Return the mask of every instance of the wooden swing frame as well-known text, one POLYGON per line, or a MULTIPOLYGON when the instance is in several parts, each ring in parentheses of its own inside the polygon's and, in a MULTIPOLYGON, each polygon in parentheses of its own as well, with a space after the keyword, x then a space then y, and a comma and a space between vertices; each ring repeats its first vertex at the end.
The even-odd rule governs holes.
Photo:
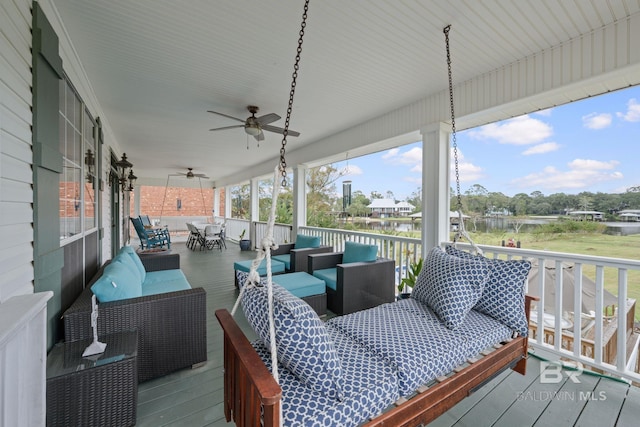
MULTIPOLYGON (((436 379, 433 384, 419 389, 412 398, 398 401, 395 406, 366 423, 366 427, 383 426, 413 426, 423 423, 427 423, 435 419, 508 367, 525 376, 528 347, 528 336, 519 336, 509 341, 495 345, 490 351, 483 351, 477 358, 471 359, 448 375, 436 379)), ((238 427, 261 425, 265 427, 279 427, 280 421, 282 390, 262 360, 227 309, 219 309, 215 313, 224 333, 224 411, 227 422, 234 421, 238 427)), ((540 298, 526 295, 525 300, 525 310, 527 321, 529 321, 531 302, 540 298)))

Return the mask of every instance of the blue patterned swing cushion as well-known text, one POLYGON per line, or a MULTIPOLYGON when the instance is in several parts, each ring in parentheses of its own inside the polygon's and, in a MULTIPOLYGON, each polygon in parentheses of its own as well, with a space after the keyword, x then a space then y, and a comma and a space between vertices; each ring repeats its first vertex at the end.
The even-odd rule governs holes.
POLYGON ((471 357, 475 356, 484 349, 512 337, 512 330, 497 320, 471 309, 464 319, 464 325, 454 330, 447 328, 428 306, 413 298, 393 302, 343 316, 335 317, 327 321, 327 330, 336 329, 368 348, 372 353, 379 356, 395 369, 399 382, 399 391, 402 396, 410 395, 420 386, 428 383, 437 377, 448 373, 471 357))
POLYGON ((434 247, 428 253, 423 267, 419 275, 411 296, 430 307, 447 328, 455 329, 462 325, 467 314, 474 306, 482 295, 483 289, 490 272, 489 266, 484 262, 463 259, 446 254, 440 247, 434 247))
MULTIPOLYGON (((279 381, 282 390, 282 403, 283 425, 292 427, 305 426, 356 426, 377 415, 399 398, 397 374, 394 369, 364 347, 335 329, 327 328, 328 336, 333 342, 341 362, 343 373, 343 387, 345 398, 340 401, 329 397, 308 387, 287 369, 279 369, 280 376, 279 381)), ((253 346, 269 370, 271 370, 270 351, 259 342, 253 342, 253 346)))
MULTIPOLYGON (((325 326, 316 313, 307 303, 296 297, 277 284, 273 284, 273 302, 276 343, 278 361, 295 375, 301 382, 332 399, 342 400, 344 396, 342 386, 342 367, 332 341, 329 337, 325 326)), ((249 323, 268 348, 270 341, 268 311, 268 290, 265 286, 247 288, 242 299, 243 310, 249 323)))
MULTIPOLYGON (((249 272, 242 271, 240 270, 236 270, 235 272, 237 280, 237 282, 240 288, 242 288, 245 284, 249 276, 249 272)), ((266 286, 268 282, 266 277, 261 277, 260 279, 259 286, 266 286)))
POLYGON ((528 326, 524 309, 525 287, 528 275, 532 264, 525 260, 510 260, 490 259, 483 256, 471 254, 457 249, 452 246, 446 246, 446 252, 458 258, 486 262, 492 269, 480 299, 473 308, 500 321, 522 336, 526 336, 528 332, 528 326))

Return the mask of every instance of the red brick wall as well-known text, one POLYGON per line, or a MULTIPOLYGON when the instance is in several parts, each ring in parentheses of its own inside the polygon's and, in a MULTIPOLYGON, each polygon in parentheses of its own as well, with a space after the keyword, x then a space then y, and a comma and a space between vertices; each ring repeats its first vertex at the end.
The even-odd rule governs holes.
MULTIPOLYGON (((156 218, 172 216, 212 216, 214 189, 208 189, 170 187, 140 186, 140 214, 156 218), (177 210, 177 199, 181 200, 181 208, 177 210)), ((220 211, 215 213, 218 217, 224 214, 224 188, 220 192, 220 211)), ((134 215, 135 200, 132 196, 131 203, 131 215, 134 215)))

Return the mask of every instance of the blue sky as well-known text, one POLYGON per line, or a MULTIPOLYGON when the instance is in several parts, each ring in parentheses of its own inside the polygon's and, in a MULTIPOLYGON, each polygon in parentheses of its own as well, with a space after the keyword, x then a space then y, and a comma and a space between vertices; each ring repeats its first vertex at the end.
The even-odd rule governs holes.
MULTIPOLYGON (((463 193, 472 185, 479 184, 491 192, 501 192, 509 196, 522 192, 529 194, 534 191, 540 191, 545 195, 556 193, 576 194, 583 191, 613 193, 624 192, 627 188, 640 185, 640 86, 622 90, 511 119, 460 132, 457 137, 460 169, 461 189, 463 193)), ((352 191, 361 190, 367 197, 373 190, 384 194, 391 190, 397 200, 403 200, 421 186, 421 142, 333 164, 340 169, 348 167, 349 174, 342 179, 352 179, 352 191)), ((342 185, 337 185, 338 193, 342 185)))

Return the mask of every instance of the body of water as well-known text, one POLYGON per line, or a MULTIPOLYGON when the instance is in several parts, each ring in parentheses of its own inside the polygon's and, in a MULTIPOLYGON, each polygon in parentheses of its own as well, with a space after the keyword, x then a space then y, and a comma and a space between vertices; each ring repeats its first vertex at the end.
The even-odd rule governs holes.
MULTIPOLYGON (((391 221, 379 220, 371 221, 364 220, 354 222, 353 225, 357 230, 368 231, 394 231, 398 232, 421 231, 421 220, 407 221, 391 221)), ((465 226, 468 232, 485 232, 489 233, 493 232, 516 233, 515 226, 512 219, 507 217, 494 217, 490 218, 482 218, 474 222, 470 220, 465 221, 465 226)), ((640 223, 618 222, 605 222, 607 229, 604 233, 614 235, 625 235, 640 234, 640 223)), ((519 231, 524 233, 533 232, 539 225, 552 222, 555 219, 526 219, 519 223, 519 231)))

